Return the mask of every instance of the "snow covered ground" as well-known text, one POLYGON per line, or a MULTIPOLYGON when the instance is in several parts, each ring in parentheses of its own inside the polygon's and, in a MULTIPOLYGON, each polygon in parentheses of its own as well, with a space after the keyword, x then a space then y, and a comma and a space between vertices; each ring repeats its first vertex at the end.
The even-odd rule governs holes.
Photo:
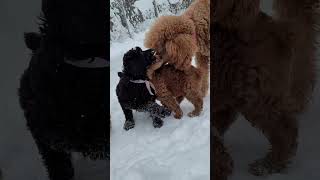
POLYGON ((111 180, 176 180, 180 179, 187 180, 208 180, 210 172, 210 124, 209 120, 210 114, 209 94, 204 101, 204 109, 200 117, 190 118, 185 115, 194 108, 188 101, 183 101, 181 105, 185 116, 180 120, 175 120, 172 116, 164 119, 164 124, 162 128, 158 129, 153 128, 152 123, 152 119, 145 113, 135 112, 134 117, 136 121, 136 127, 128 131, 123 130, 123 126, 125 118, 117 99, 115 89, 119 79, 116 73, 122 70, 122 58, 124 53, 135 46, 143 47, 144 32, 135 35, 133 39, 128 39, 122 42, 113 42, 111 45, 111 89, 111 119, 112 123, 111 140, 111 180))

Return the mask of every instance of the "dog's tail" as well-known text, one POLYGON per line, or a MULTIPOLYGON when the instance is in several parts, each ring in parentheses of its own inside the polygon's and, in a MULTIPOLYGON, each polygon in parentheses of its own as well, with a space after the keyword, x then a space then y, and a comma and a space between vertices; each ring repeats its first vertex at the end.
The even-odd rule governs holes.
POLYGON ((292 95, 296 97, 298 101, 305 101, 309 95, 308 95, 313 89, 315 83, 316 75, 316 61, 317 53, 316 49, 318 44, 317 41, 317 37, 319 33, 320 17, 320 0, 274 0, 273 4, 273 8, 275 12, 274 18, 281 22, 289 22, 289 27, 286 28, 293 30, 294 36, 293 34, 294 39, 293 43, 289 46, 294 47, 292 53, 294 60, 292 68, 291 66, 292 71, 291 75, 293 79, 291 89, 293 94, 292 95))

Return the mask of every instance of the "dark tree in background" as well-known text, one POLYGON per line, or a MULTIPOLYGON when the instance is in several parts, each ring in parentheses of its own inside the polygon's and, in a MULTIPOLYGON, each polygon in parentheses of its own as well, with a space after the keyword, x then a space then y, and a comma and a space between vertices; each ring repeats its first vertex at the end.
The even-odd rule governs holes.
MULTIPOLYGON (((129 35, 131 38, 131 34, 130 29, 128 24, 124 6, 123 0, 116 0, 118 1, 111 2, 110 7, 111 10, 114 10, 109 12, 111 13, 112 11, 115 15, 116 16, 120 17, 120 21, 122 26, 126 29, 127 29, 129 35)), ((111 15, 110 18, 110 22, 112 25, 110 28, 111 32, 115 30, 114 27, 114 23, 111 15)))
POLYGON ((137 7, 135 3, 141 0, 111 0, 110 5, 110 29, 111 33, 116 34, 113 36, 119 36, 125 32, 129 37, 132 37, 132 33, 140 31, 140 25, 148 19, 153 19, 160 16, 162 14, 173 14, 175 15, 185 9, 191 4, 193 0, 181 0, 179 1, 167 0, 166 4, 165 1, 153 0, 149 1, 153 3, 146 11, 144 6, 144 11, 141 10, 141 7, 137 7))
POLYGON ((152 5, 153 3, 155 17, 156 17, 160 16, 158 14, 158 9, 157 5, 156 0, 153 0, 152 5))
POLYGON ((130 23, 133 27, 134 28, 136 28, 138 25, 139 24, 144 21, 144 18, 141 11, 136 6, 135 8, 134 3, 139 0, 122 0, 123 2, 125 12, 126 16, 130 23))

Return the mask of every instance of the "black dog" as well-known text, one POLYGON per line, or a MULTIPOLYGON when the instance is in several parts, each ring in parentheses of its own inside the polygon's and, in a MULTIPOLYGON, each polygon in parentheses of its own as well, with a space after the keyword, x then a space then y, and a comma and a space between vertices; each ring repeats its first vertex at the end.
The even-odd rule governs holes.
POLYGON ((78 152, 93 159, 107 159, 109 155, 110 117, 109 112, 109 74, 110 70, 107 59, 106 26, 105 1, 101 0, 94 1, 76 0, 63 1, 59 0, 45 0, 43 4, 43 24, 40 29, 40 33, 25 33, 25 43, 33 52, 29 66, 25 71, 21 78, 19 91, 20 103, 25 115, 28 126, 46 166, 50 180, 71 180, 74 176, 74 170, 71 161, 71 152, 78 152), (102 62, 103 67, 76 67, 77 63, 82 65, 89 61, 102 62), (94 8, 94 12, 88 10, 94 8))
POLYGON ((155 92, 152 86, 148 80, 146 73, 147 69, 156 59, 154 55, 155 52, 151 49, 144 51, 139 47, 130 50, 124 55, 123 60, 123 71, 118 73, 120 80, 116 88, 116 93, 118 97, 118 100, 124 113, 126 120, 125 119, 124 129, 128 130, 134 127, 135 123, 133 117, 132 110, 136 110, 142 112, 149 112, 153 120, 153 126, 156 128, 160 128, 163 124, 162 118, 170 115, 171 113, 168 109, 160 105, 155 102, 156 98, 155 92))

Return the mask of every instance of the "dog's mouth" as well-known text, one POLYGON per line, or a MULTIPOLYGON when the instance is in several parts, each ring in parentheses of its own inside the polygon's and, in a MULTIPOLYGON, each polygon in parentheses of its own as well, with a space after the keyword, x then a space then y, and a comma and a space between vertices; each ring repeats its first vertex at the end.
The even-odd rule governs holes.
POLYGON ((160 58, 161 60, 161 57, 158 52, 153 49, 151 49, 150 55, 151 57, 150 56, 151 64, 151 65, 154 64, 159 61, 160 58))

